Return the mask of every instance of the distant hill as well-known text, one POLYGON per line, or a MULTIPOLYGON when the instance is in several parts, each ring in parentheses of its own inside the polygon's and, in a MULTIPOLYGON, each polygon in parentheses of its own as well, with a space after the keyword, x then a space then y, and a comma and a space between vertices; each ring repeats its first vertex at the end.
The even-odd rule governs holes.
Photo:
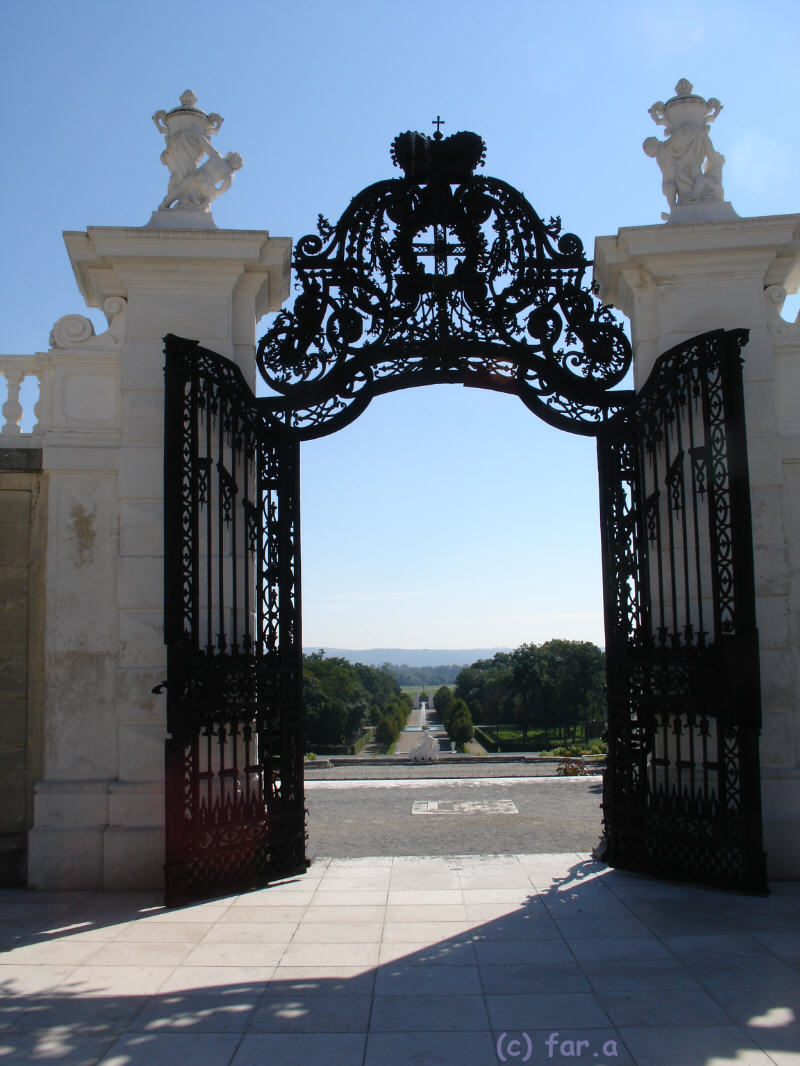
MULTIPOLYGON (((353 663, 360 663, 371 666, 380 666, 384 663, 390 663, 394 665, 425 666, 454 665, 468 665, 479 659, 491 658, 497 651, 511 651, 509 647, 478 648, 470 649, 414 649, 380 648, 361 650, 325 647, 324 650, 327 656, 343 658, 353 663)), ((303 651, 307 654, 319 651, 320 647, 304 647, 303 651)))

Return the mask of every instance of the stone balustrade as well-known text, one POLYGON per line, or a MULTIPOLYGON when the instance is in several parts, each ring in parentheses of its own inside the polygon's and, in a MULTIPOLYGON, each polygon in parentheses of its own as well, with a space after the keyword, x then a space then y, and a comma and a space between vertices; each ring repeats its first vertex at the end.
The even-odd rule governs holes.
POLYGON ((0 438, 3 446, 36 446, 44 428, 42 423, 43 405, 41 399, 47 378, 48 356, 42 353, 31 355, 0 355, 0 438))

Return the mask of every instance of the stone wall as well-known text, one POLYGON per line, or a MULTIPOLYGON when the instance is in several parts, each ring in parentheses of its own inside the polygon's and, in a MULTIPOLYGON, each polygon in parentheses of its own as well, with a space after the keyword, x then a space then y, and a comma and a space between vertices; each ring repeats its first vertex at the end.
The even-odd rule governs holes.
POLYGON ((33 822, 34 786, 42 772, 43 638, 44 626, 44 579, 46 520, 46 481, 41 474, 41 450, 0 448, 0 648, 4 649, 0 666, 0 885, 24 884, 27 876, 27 833, 33 822))
MULTIPOLYGON (((81 889, 129 890, 162 888, 164 859, 164 743, 166 735, 166 698, 152 691, 165 677, 166 655, 163 634, 163 503, 164 335, 185 335, 235 360, 253 382, 256 322, 266 311, 280 308, 288 292, 290 242, 261 231, 100 228, 64 235, 78 285, 87 305, 104 310, 109 329, 97 336, 90 320, 81 314, 66 315, 53 326, 50 350, 35 357, 2 357, 0 371, 13 383, 24 373, 37 375, 41 388, 34 433, 48 484, 46 598, 40 770, 36 773, 34 816, 28 839, 28 886, 44 890, 81 889)), ((3 408, 10 421, 2 429, 11 446, 23 444, 14 421, 26 422, 14 397, 3 408)))

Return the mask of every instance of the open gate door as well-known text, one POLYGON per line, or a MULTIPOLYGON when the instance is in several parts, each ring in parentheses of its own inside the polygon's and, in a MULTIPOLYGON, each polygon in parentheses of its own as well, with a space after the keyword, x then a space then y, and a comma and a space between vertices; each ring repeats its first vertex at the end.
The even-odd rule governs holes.
POLYGON ((719 331, 698 337, 667 352, 658 361, 644 389, 598 435, 609 715, 609 751, 603 799, 607 860, 615 866, 670 878, 759 893, 767 890, 761 831, 759 760, 760 696, 758 640, 755 619, 753 553, 740 348, 748 341, 746 331, 719 331))
POLYGON ((165 493, 165 639, 168 647, 166 777, 166 901, 169 906, 253 887, 306 869, 301 700, 302 667, 299 592, 299 444, 262 410, 236 365, 187 341, 168 336, 166 343, 165 493))

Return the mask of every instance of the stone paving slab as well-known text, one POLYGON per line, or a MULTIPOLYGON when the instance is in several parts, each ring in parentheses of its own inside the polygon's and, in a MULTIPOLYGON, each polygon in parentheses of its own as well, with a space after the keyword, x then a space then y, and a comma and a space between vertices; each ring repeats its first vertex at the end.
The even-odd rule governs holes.
POLYGON ((151 895, 48 894, 0 890, 0 1061, 4 1063, 62 1063, 74 1066, 307 1066, 317 1063, 368 1066, 475 1064, 587 1062, 619 1066, 798 1066, 800 1047, 800 884, 775 884, 769 898, 751 898, 659 882, 609 869, 583 853, 516 855, 386 856, 319 858, 305 875, 252 892, 167 911, 151 895), (660 924, 665 914, 672 918, 666 934, 660 924))

